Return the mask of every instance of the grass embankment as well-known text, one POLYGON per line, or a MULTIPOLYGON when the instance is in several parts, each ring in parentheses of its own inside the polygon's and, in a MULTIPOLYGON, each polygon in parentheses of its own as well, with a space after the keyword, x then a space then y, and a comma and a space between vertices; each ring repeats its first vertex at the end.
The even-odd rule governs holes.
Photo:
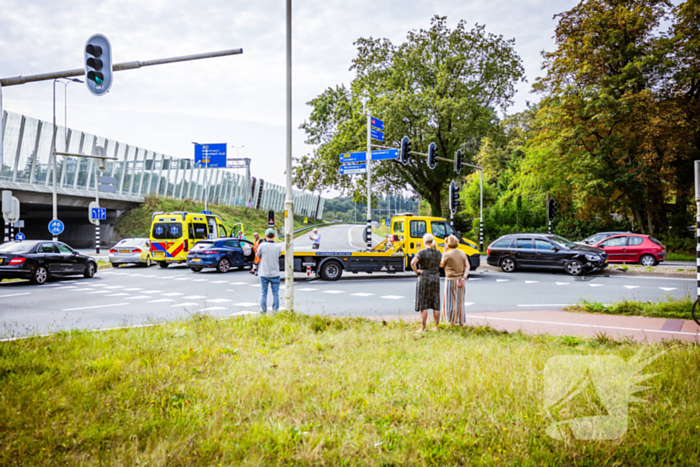
MULTIPOLYGON (((268 317, 220 320, 199 316, 154 327, 100 332, 60 333, 45 337, 0 343, 0 464, 5 465, 310 465, 467 465, 696 465, 700 456, 700 364, 700 346, 678 342, 646 345, 613 341, 602 335, 597 339, 506 334, 487 328, 449 328, 438 333, 415 334, 415 326, 282 313, 268 317), (645 383, 650 389, 637 395, 649 402, 630 406, 628 432, 616 441, 557 441, 544 432, 551 422, 542 405, 543 371, 548 358, 561 355, 616 355, 628 360, 643 346, 649 355, 665 352, 641 373, 660 373, 645 383)), ((566 408, 576 414, 593 406, 597 415, 605 415, 594 395, 583 393, 566 408)), ((571 417, 563 412, 554 414, 557 420, 571 417)))
POLYGON ((666 301, 654 302, 649 302, 630 300, 624 300, 608 305, 597 302, 593 302, 583 301, 579 304, 565 308, 566 311, 632 316, 654 317, 657 318, 678 319, 693 320, 691 312, 694 301, 687 296, 681 299, 670 298, 666 301))
MULTIPOLYGON (((176 211, 182 211, 199 213, 205 209, 203 203, 193 202, 189 200, 179 200, 164 198, 147 197, 144 203, 121 216, 115 225, 116 230, 122 238, 133 237, 149 237, 152 214, 157 211, 171 212, 176 211)), ((227 230, 231 229, 233 225, 240 222, 244 224, 246 234, 249 240, 252 240, 252 234, 257 231, 262 237, 267 227, 267 211, 261 211, 250 208, 236 207, 224 205, 209 204, 207 209, 220 216, 227 230)), ((283 228, 284 220, 283 213, 275 213, 276 228, 283 228)), ((294 230, 303 227, 303 216, 294 215, 294 230)), ((317 222, 309 218, 309 222, 317 222)), ((237 235, 237 231, 232 234, 237 235)))
POLYGON ((695 262, 696 260, 696 255, 677 253, 668 253, 667 256, 667 261, 682 261, 695 262))

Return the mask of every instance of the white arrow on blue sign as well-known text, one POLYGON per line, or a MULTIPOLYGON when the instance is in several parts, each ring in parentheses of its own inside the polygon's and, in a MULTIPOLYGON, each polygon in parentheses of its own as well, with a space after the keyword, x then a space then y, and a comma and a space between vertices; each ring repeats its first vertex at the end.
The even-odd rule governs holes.
POLYGON ((106 208, 92 208, 91 212, 91 216, 93 220, 106 220, 106 208))
POLYGON ((380 130, 384 130, 384 122, 374 117, 372 117, 371 120, 371 126, 375 127, 380 130))
POLYGON ((363 174, 367 172, 367 168, 366 164, 349 164, 345 165, 340 165, 340 175, 359 174, 363 174))
POLYGON ((25 234, 21 233, 23 232, 19 232, 15 235, 15 239, 20 242, 25 240, 25 234))
POLYGON ((48 228, 49 232, 53 235, 59 235, 63 233, 65 227, 62 221, 58 220, 59 219, 54 219, 48 224, 48 228))
MULTIPOLYGON (((399 155, 399 149, 390 149, 388 150, 372 151, 372 161, 385 160, 389 160, 398 159, 399 155)), ((352 153, 346 153, 340 155, 340 162, 343 163, 362 162, 366 162, 366 152, 356 152, 352 153)))
POLYGON ((384 134, 382 131, 378 130, 375 128, 371 128, 371 138, 384 142, 384 134))

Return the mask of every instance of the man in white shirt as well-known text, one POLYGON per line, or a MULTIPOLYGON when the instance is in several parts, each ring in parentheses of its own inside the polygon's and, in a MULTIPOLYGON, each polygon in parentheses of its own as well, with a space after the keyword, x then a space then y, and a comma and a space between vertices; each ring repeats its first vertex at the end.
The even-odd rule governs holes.
POLYGON ((321 237, 321 235, 316 227, 312 233, 309 237, 312 241, 312 248, 315 249, 319 249, 320 245, 321 237))
POLYGON ((272 310, 276 312, 279 308, 280 266, 279 268, 279 261, 281 254, 282 245, 274 243, 275 232, 270 227, 265 234, 265 241, 260 244, 256 255, 259 261, 258 268, 258 274, 261 284, 261 308, 263 313, 267 312, 267 302, 268 286, 271 286, 273 298, 272 310))

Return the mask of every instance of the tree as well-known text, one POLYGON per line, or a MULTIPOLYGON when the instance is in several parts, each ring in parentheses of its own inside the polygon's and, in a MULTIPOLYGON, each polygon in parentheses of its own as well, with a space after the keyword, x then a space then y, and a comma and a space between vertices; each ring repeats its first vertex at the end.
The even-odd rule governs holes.
MULTIPOLYGON (((308 103, 313 107, 309 120, 300 127, 306 131, 308 144, 316 145, 313 153, 296 159, 294 181, 298 187, 315 190, 327 188, 364 193, 365 177, 354 179, 338 175, 340 153, 366 149, 366 128, 360 98, 364 93, 369 96, 372 113, 385 121, 385 145, 397 147, 404 134, 410 137, 414 151, 426 153, 429 143, 436 142, 439 157, 453 159, 457 149, 467 149, 470 142, 477 141, 497 123, 496 109, 505 109, 511 102, 516 83, 524 77, 521 61, 514 49, 514 41, 487 33, 483 24, 468 30, 465 21, 460 21, 454 30, 448 29, 446 17, 434 16, 429 30, 410 31, 404 44, 395 45, 386 39, 359 38, 355 43, 359 51, 350 68, 358 73, 348 89, 342 85, 327 89, 308 103)), ((389 161, 373 164, 373 192, 391 192, 409 187, 429 202, 433 215, 442 215, 442 201, 450 181, 455 176, 450 163, 439 163, 435 170, 430 170, 420 156, 415 156, 407 166, 389 161)), ((473 155, 469 154, 466 162, 470 162, 473 155)))

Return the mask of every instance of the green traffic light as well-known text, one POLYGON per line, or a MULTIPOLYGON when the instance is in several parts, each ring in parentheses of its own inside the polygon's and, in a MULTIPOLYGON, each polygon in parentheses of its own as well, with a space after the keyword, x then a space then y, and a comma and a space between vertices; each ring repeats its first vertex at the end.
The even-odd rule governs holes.
POLYGON ((97 84, 101 84, 103 83, 103 79, 102 79, 98 76, 95 77, 95 81, 97 84))

